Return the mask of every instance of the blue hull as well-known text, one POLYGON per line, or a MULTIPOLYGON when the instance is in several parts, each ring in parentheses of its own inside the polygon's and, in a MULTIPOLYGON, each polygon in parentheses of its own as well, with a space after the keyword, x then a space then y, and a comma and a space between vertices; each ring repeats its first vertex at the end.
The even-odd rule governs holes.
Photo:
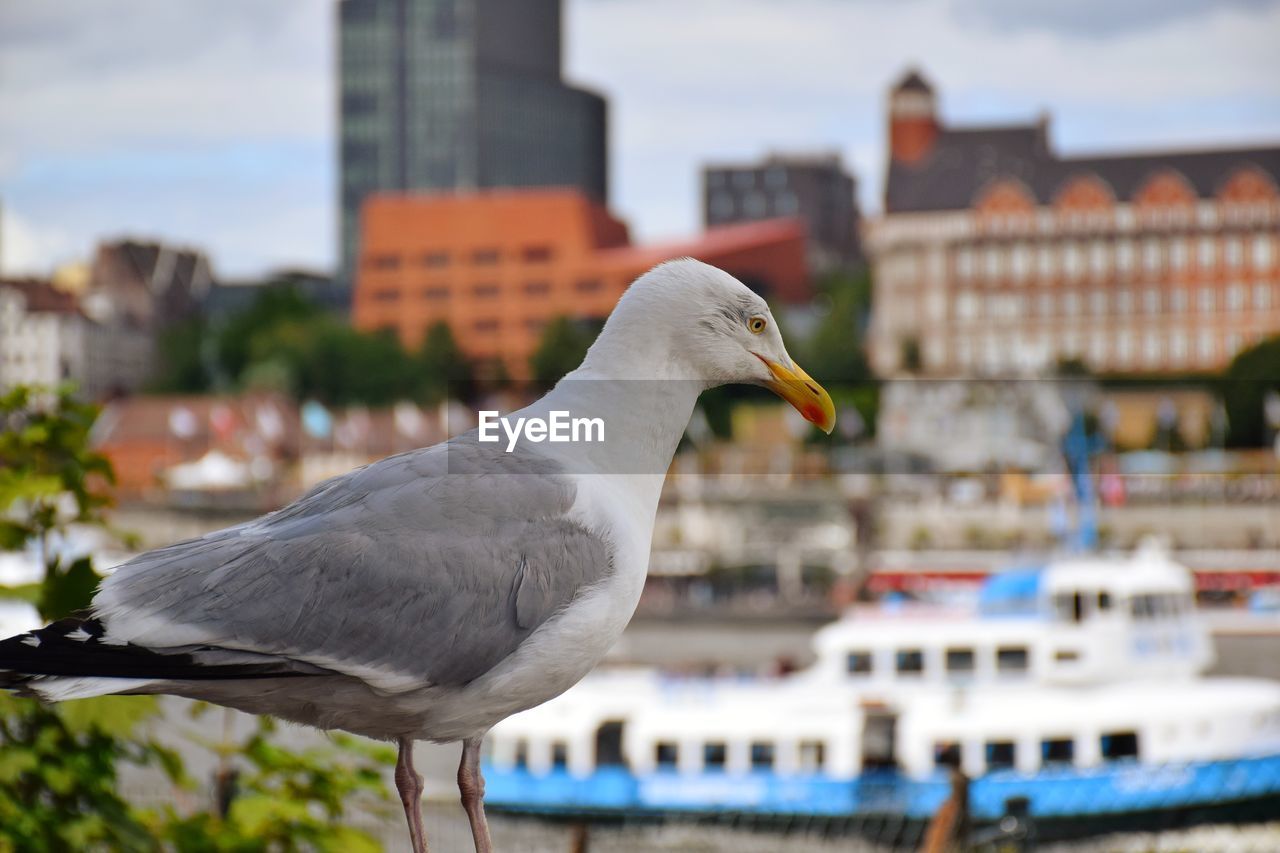
MULTIPOLYGON (((639 778, 620 768, 603 768, 584 778, 574 778, 561 768, 539 776, 522 769, 485 767, 486 802, 496 809, 561 815, 614 814, 702 815, 719 812, 835 818, 865 815, 894 816, 909 820, 927 820, 948 796, 949 784, 942 774, 921 781, 892 774, 868 774, 846 781, 817 776, 781 777, 767 771, 731 776, 718 771, 689 775, 661 771, 639 778)), ((1010 797, 1027 797, 1033 819, 1073 818, 1206 808, 1280 798, 1280 754, 1243 759, 1163 765, 1118 762, 1091 769, 1048 769, 1033 775, 1001 771, 973 780, 969 792, 971 817, 978 821, 992 821, 1004 814, 1010 797)))

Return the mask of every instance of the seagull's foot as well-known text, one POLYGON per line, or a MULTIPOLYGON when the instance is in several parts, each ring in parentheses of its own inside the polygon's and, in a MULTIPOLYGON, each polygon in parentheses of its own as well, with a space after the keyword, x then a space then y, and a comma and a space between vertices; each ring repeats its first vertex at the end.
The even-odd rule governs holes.
POLYGON ((421 809, 421 800, 424 788, 422 776, 417 773, 413 765, 413 739, 401 737, 398 741, 398 758, 395 770, 395 781, 404 810, 409 828, 413 853, 428 853, 427 844, 421 809))
POLYGON ((462 805, 467 815, 471 827, 476 853, 492 853, 493 849, 484 809, 483 799, 485 786, 479 763, 483 735, 464 740, 457 778, 462 805))

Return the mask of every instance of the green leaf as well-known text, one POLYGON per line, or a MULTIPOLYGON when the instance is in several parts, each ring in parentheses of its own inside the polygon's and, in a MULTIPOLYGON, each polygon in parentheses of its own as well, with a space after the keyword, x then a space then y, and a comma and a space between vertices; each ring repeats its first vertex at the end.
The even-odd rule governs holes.
POLYGON ((86 556, 78 559, 65 571, 52 570, 47 572, 43 584, 38 608, 43 618, 51 620, 61 618, 74 612, 88 607, 101 580, 100 576, 93 570, 91 558, 86 556))

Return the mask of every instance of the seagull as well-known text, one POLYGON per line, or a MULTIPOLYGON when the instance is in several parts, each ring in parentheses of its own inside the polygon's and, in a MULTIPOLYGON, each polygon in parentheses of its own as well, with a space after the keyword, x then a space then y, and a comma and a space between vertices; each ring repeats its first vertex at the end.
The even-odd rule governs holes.
POLYGON ((770 387, 814 425, 830 433, 835 419, 831 397, 790 358, 767 302, 731 275, 693 259, 664 262, 637 279, 622 296, 582 363, 542 398, 507 418, 526 425, 516 442, 489 440, 477 429, 431 447, 395 455, 322 483, 291 505, 250 522, 142 554, 104 579, 88 612, 0 642, 0 685, 50 702, 106 694, 170 694, 396 743, 399 751, 394 776, 415 853, 428 850, 421 812, 423 781, 413 766, 415 741, 462 742, 457 782, 477 853, 493 849, 483 808, 482 739, 498 721, 558 696, 590 671, 619 637, 635 610, 647 573, 652 532, 663 480, 701 391, 730 382, 770 387), (557 413, 603 426, 553 441, 557 413))

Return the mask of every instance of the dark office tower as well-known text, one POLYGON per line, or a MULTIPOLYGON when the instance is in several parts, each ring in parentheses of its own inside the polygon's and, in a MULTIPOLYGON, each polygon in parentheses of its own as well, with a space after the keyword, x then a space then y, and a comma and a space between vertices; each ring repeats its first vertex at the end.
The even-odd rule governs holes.
POLYGON ((772 154, 756 163, 707 165, 703 169, 703 217, 707 227, 779 218, 794 218, 804 222, 807 233, 809 264, 816 271, 858 267, 863 262, 859 233, 860 215, 856 199, 856 180, 844 167, 837 153, 812 156, 772 154))
POLYGON ((340 4, 340 189, 341 277, 350 284, 357 254, 360 204, 368 194, 380 191, 472 189, 494 187, 567 186, 578 188, 601 202, 607 202, 606 103, 600 95, 565 84, 561 76, 561 0, 344 0, 340 4))

